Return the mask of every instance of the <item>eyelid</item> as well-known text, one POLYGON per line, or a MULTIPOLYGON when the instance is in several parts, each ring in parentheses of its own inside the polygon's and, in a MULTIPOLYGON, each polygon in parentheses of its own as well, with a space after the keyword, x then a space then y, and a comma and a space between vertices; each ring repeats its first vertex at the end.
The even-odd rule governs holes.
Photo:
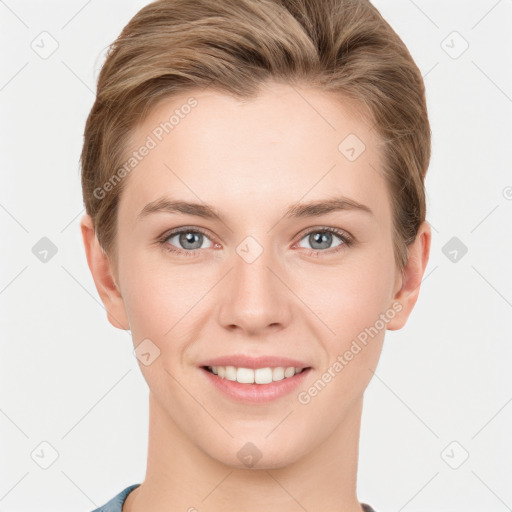
POLYGON ((158 238, 157 243, 165 247, 169 252, 182 254, 184 253, 189 256, 195 255, 200 249, 188 250, 181 249, 175 246, 171 246, 168 242, 169 239, 184 232, 195 232, 200 233, 206 237, 215 245, 216 243, 211 235, 205 230, 196 226, 183 226, 167 231, 158 238))
POLYGON ((298 236, 298 241, 302 240, 305 236, 314 232, 329 232, 334 234, 341 238, 347 245, 355 241, 353 236, 346 231, 342 229, 329 226, 314 226, 307 229, 301 232, 298 236))

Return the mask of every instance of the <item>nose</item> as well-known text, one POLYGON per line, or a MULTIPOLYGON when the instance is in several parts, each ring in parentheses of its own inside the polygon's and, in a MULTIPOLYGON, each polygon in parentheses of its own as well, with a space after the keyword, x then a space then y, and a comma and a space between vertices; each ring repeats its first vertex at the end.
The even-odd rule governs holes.
POLYGON ((231 330, 239 330, 246 336, 263 335, 270 332, 275 332, 284 328, 289 324, 292 318, 293 304, 293 294, 286 285, 287 280, 285 271, 279 264, 270 249, 259 249, 253 242, 246 246, 241 245, 233 256, 233 263, 232 268, 225 280, 220 292, 219 322, 225 328, 231 330))

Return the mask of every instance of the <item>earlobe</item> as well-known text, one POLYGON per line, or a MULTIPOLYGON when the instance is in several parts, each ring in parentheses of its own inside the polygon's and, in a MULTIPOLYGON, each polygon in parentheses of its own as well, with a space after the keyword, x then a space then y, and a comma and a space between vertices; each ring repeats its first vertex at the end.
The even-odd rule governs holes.
POLYGON ((408 248, 408 260, 402 274, 402 285, 393 298, 394 302, 399 302, 402 306, 401 310, 387 325, 387 330, 397 330, 402 328, 405 324, 414 307, 418 297, 421 283, 429 259, 431 240, 431 231, 429 223, 425 221, 420 226, 415 240, 408 248))
POLYGON ((98 292, 106 310, 109 322, 115 327, 124 330, 128 330, 130 328, 124 305, 123 299, 114 277, 111 263, 99 243, 95 231, 93 222, 90 215, 86 214, 81 219, 80 226, 88 265, 90 270, 98 292))

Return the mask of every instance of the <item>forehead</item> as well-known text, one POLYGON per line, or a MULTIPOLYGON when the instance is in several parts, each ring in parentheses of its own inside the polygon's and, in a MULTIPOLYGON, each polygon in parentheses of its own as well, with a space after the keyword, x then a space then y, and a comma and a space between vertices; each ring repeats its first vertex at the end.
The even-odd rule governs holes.
POLYGON ((166 194, 185 200, 202 201, 221 207, 230 204, 253 212, 274 202, 290 204, 301 199, 312 200, 335 194, 343 195, 363 203, 372 203, 379 214, 388 209, 387 188, 380 172, 381 165, 377 134, 355 104, 333 94, 295 86, 275 83, 264 87, 259 95, 251 99, 242 99, 211 89, 204 91, 196 90, 160 101, 131 135, 127 159, 136 151, 138 155, 128 175, 120 202, 120 210, 128 208, 133 219, 146 204, 166 194))

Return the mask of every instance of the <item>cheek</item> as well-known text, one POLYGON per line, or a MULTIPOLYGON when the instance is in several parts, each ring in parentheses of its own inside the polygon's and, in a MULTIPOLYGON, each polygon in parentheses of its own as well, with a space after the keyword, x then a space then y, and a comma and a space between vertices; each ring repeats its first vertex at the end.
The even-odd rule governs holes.
POLYGON ((315 311, 329 328, 321 338, 330 364, 334 363, 340 356, 343 370, 335 373, 342 377, 336 380, 335 388, 348 386, 352 390, 365 388, 373 374, 367 369, 376 367, 381 351, 387 324, 381 317, 387 313, 389 317, 387 321, 391 320, 392 293, 394 277, 393 270, 393 256, 391 251, 370 251, 366 254, 359 254, 357 259, 348 259, 338 267, 334 267, 329 280, 325 279, 324 287, 319 286, 320 282, 317 278, 315 289, 309 286, 309 299, 311 304, 316 303, 315 311))
POLYGON ((129 318, 134 345, 137 346, 143 339, 148 338, 159 346, 166 339, 165 335, 173 326, 183 314, 183 300, 170 281, 169 276, 166 277, 156 270, 152 270, 143 265, 133 266, 132 272, 127 269, 124 279, 122 292, 125 309, 129 318))
POLYGON ((205 275, 195 271, 185 265, 176 265, 166 262, 165 254, 161 254, 156 249, 149 252, 141 251, 124 259, 123 272, 123 298, 132 328, 132 332, 140 336, 150 337, 150 333, 164 340, 164 335, 198 303, 205 291, 205 275))
MULTIPOLYGON (((190 321, 200 294, 201 288, 197 288, 174 269, 170 271, 163 266, 159 268, 140 262, 125 280, 126 285, 123 289, 123 296, 126 310, 130 320, 133 343, 136 350, 139 345, 144 352, 149 352, 152 360, 148 365, 141 358, 139 367, 151 390, 155 390, 173 388, 173 382, 165 370, 172 371, 168 362, 181 360, 188 341, 184 328, 190 321)), ((156 391, 157 396, 168 391, 156 391)))
POLYGON ((316 303, 322 316, 337 334, 341 334, 343 339, 347 338, 342 334, 354 334, 354 329, 361 329, 375 322, 391 305, 391 300, 394 281, 393 262, 387 251, 380 253, 376 252, 340 262, 339 266, 333 266, 323 279, 317 276, 316 286, 312 286, 315 280, 309 281, 308 291, 304 290, 312 303, 316 303))
POLYGON ((321 341, 326 352, 327 360, 325 367, 320 369, 318 378, 323 382, 328 382, 313 406, 318 415, 327 410, 331 411, 329 425, 333 427, 347 411, 351 404, 358 400, 371 380, 381 353, 387 322, 382 319, 382 314, 389 321, 392 317, 389 313, 392 304, 391 293, 393 283, 392 260, 383 254, 381 258, 372 257, 360 265, 347 265, 336 272, 324 288, 324 293, 311 298, 312 302, 317 301, 319 315, 333 333, 326 330, 321 341), (334 409, 332 404, 338 404, 334 409))

